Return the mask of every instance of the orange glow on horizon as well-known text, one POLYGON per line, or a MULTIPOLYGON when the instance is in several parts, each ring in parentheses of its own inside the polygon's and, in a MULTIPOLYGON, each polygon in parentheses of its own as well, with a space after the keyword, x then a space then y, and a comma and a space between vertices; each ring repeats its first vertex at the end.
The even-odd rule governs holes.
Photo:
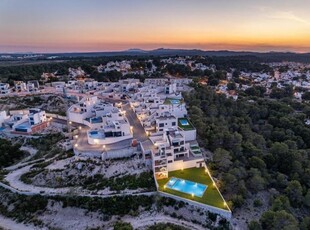
POLYGON ((175 48, 213 50, 275 51, 285 51, 310 52, 310 17, 308 13, 310 2, 305 0, 298 0, 285 4, 279 4, 281 0, 270 1, 268 4, 261 0, 255 2, 242 0, 228 1, 220 1, 202 0, 197 2, 173 0, 167 1, 161 0, 151 1, 133 0, 129 2, 124 0, 106 1, 96 1, 68 0, 64 1, 56 0, 48 0, 42 1, 30 0, 26 1, 10 1, 0 2, 0 51, 10 51, 63 52, 98 51, 117 51, 131 48, 154 49, 162 47, 167 48, 175 48), (47 7, 51 11, 46 11, 47 7))

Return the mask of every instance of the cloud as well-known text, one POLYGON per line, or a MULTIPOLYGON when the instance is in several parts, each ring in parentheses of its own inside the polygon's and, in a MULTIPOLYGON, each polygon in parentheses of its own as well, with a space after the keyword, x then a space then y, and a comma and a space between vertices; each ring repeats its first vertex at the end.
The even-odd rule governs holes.
POLYGON ((265 16, 265 17, 273 19, 286 20, 299 23, 310 25, 310 21, 305 19, 305 18, 299 16, 295 13, 293 11, 283 10, 275 10, 272 8, 265 6, 256 6, 255 8, 259 11, 263 13, 265 16))
POLYGON ((275 12, 271 15, 268 17, 275 19, 279 19, 288 20, 296 22, 303 23, 309 25, 310 25, 310 22, 301 17, 297 16, 297 15, 290 11, 279 11, 275 12))

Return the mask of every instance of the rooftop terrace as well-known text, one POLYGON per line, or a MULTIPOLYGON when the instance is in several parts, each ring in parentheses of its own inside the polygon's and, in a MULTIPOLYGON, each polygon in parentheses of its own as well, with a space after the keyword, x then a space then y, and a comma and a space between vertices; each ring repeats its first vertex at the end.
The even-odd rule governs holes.
POLYGON ((189 130, 193 130, 195 129, 194 127, 191 123, 187 118, 179 118, 178 121, 178 127, 185 131, 189 130))

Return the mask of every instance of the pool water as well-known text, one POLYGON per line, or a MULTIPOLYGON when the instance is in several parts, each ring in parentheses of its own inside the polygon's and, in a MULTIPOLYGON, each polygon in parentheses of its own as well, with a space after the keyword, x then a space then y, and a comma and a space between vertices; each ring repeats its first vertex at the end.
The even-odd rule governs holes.
POLYGON ((98 123, 102 123, 102 117, 97 117, 95 118, 91 118, 91 123, 95 124, 98 123))
POLYGON ((100 139, 104 139, 105 138, 104 133, 96 131, 91 131, 90 130, 89 135, 91 138, 100 139))
POLYGON ((167 182, 166 187, 174 190, 192 195, 199 197, 202 197, 207 188, 207 185, 205 185, 198 183, 173 177, 167 182))
POLYGON ((180 104, 180 100, 176 99, 170 99, 171 104, 180 104))
POLYGON ((181 119, 179 120, 181 124, 181 125, 185 126, 189 125, 188 121, 185 119, 181 119))

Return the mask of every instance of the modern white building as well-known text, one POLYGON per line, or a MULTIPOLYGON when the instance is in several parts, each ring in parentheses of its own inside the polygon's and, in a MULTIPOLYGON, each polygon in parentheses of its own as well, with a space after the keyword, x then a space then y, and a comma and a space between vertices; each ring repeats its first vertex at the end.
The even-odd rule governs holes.
POLYGON ((132 139, 133 137, 132 129, 124 113, 122 113, 117 109, 112 111, 112 112, 103 116, 97 117, 93 119, 90 119, 90 123, 92 123, 92 128, 87 132, 88 142, 90 144, 95 144, 106 145, 116 143, 125 140, 132 139))
POLYGON ((83 98, 76 104, 72 105, 69 109, 67 114, 69 121, 74 122, 88 126, 87 137, 88 143, 92 145, 106 145, 111 144, 125 140, 131 139, 133 138, 132 129, 127 119, 124 111, 121 111, 112 104, 99 99, 97 96, 88 96, 83 98))
POLYGON ((6 111, 0 111, 0 127, 2 127, 5 120, 9 119, 9 115, 8 117, 6 111))
POLYGON ((22 110, 10 111, 10 118, 4 122, 12 129, 12 133, 17 134, 30 134, 38 132, 44 129, 49 125, 48 120, 46 116, 45 111, 35 108, 27 110, 22 110))
POLYGON ((31 81, 28 81, 26 87, 27 85, 27 91, 31 93, 36 92, 38 91, 40 86, 39 87, 39 82, 35 80, 31 81))
POLYGON ((27 91, 27 84, 25 82, 21 81, 14 81, 14 85, 16 93, 17 92, 23 92, 27 91))
POLYGON ((5 83, 0 83, 0 94, 8 94, 12 91, 9 84, 5 83))
POLYGON ((150 139, 154 145, 151 151, 152 153, 152 162, 154 174, 156 178, 164 178, 168 177, 169 171, 173 171, 183 169, 197 167, 205 167, 205 163, 204 159, 201 154, 195 155, 191 150, 192 145, 188 141, 187 143, 183 134, 177 129, 169 128, 165 129, 162 135, 152 136, 150 139))
POLYGON ((86 119, 94 118, 105 115, 111 112, 115 108, 112 104, 99 100, 97 96, 86 96, 81 99, 78 103, 71 106, 68 111, 68 117, 69 121, 78 123, 83 124, 88 120, 86 119))

